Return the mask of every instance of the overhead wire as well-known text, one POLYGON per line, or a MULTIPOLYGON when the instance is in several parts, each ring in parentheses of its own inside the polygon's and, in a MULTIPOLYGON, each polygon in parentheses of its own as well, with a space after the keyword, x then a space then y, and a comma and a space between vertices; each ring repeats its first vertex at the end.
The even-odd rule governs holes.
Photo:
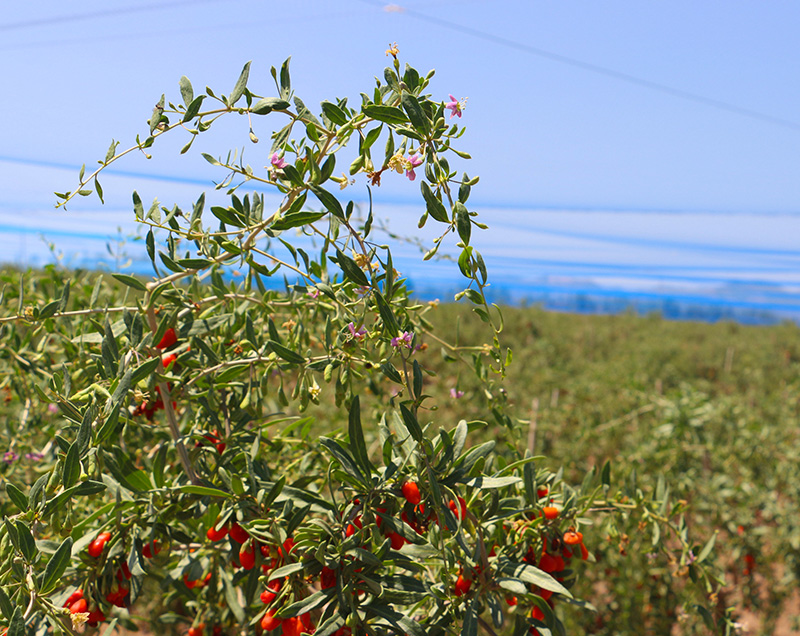
POLYGON ((96 19, 128 14, 154 11, 189 5, 194 5, 205 2, 217 2, 221 0, 177 0, 170 2, 161 2, 142 5, 72 14, 51 16, 50 17, 33 19, 4 24, 0 24, 0 31, 15 31, 35 27, 96 19))
POLYGON ((800 130, 800 123, 703 95, 592 63, 500 36, 478 29, 462 25, 452 21, 432 16, 414 9, 377 0, 359 0, 360 2, 387 10, 387 7, 392 7, 391 13, 409 17, 502 46, 555 62, 607 77, 689 101, 701 104, 793 130, 800 130))

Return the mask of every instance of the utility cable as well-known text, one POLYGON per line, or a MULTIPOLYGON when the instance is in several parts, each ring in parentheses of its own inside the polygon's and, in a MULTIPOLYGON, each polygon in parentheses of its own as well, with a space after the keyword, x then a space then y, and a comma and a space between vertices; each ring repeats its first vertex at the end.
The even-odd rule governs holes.
POLYGON ((566 56, 473 28, 442 19, 408 8, 397 5, 389 5, 379 0, 358 0, 369 5, 382 8, 397 7, 389 12, 409 16, 428 23, 548 60, 580 69, 683 99, 793 130, 800 130, 800 124, 792 121, 716 99, 618 71, 613 69, 566 56))

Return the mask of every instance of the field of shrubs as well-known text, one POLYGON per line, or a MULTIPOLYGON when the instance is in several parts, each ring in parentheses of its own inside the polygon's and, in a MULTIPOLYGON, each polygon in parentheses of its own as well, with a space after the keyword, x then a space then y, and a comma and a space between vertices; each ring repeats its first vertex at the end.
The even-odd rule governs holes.
POLYGON ((151 158, 164 134, 183 142, 182 155, 196 146, 221 177, 194 201, 146 206, 134 190, 131 205, 153 273, 147 277, 60 269, 0 272, 0 636, 133 632, 195 636, 262 634, 270 636, 491 636, 787 634, 797 630, 800 541, 798 414, 800 344, 796 325, 762 328, 665 322, 656 318, 571 316, 493 305, 485 297, 492 271, 470 241, 486 227, 468 201, 479 179, 464 172, 462 102, 435 98, 432 77, 400 62, 393 46, 390 65, 354 103, 339 97, 310 108, 293 91, 288 60, 270 72, 275 86, 250 87, 248 61, 227 94, 207 88, 201 94, 182 76, 173 97, 160 96, 143 133, 125 150, 114 140, 93 173, 81 168, 73 188, 54 193, 60 208, 94 196, 103 201, 102 172, 134 152, 151 158), (420 301, 411 292, 372 216, 382 180, 394 179, 419 192, 420 223, 436 230, 424 259, 434 258, 443 244, 455 249, 464 287, 452 304, 420 301), (245 126, 221 148, 206 132, 223 116, 245 126), (370 208, 357 211, 348 190, 358 180, 370 190, 370 208), (264 169, 246 164, 236 147, 243 139, 264 169))

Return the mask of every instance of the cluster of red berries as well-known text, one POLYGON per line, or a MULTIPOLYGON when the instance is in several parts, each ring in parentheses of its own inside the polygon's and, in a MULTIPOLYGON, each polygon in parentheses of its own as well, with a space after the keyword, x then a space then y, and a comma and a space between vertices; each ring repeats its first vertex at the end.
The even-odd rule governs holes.
MULTIPOLYGON (((241 567, 247 570, 254 569, 259 553, 262 560, 261 567, 263 572, 267 574, 282 564, 285 555, 291 554, 296 548, 293 537, 288 537, 277 551, 277 555, 273 556, 269 545, 263 544, 249 534, 237 521, 231 524, 216 524, 207 530, 206 536, 210 541, 217 542, 229 536, 239 547, 232 560, 233 567, 241 567)), ((261 620, 261 628, 266 631, 272 631, 281 628, 282 636, 299 636, 304 633, 313 634, 316 629, 309 614, 284 619, 276 618, 277 608, 268 607, 261 620)), ((260 595, 261 601, 268 606, 274 604, 280 593, 284 583, 283 579, 275 579, 267 584, 266 588, 260 595)), ((334 586, 336 581, 335 571, 323 567, 321 582, 323 588, 334 586)))
MULTIPOLYGON (((156 412, 164 409, 164 403, 161 397, 159 388, 155 387, 157 398, 153 401, 148 400, 137 406, 132 412, 132 416, 137 416, 144 415, 148 420, 152 420, 156 412)), ((177 343, 177 334, 173 328, 168 328, 156 348, 162 351, 171 347, 177 343)), ((176 361, 177 355, 173 352, 171 353, 166 353, 162 355, 162 365, 166 369, 176 361)), ((172 401, 173 409, 177 407, 177 403, 172 401)))
POLYGON ((85 613, 89 614, 86 623, 90 626, 95 627, 101 622, 105 621, 106 617, 100 608, 95 605, 92 609, 89 609, 89 603, 85 597, 82 589, 76 589, 64 602, 63 607, 67 608, 71 614, 85 613))
MULTIPOLYGON (((589 553, 583 542, 583 534, 574 530, 569 530, 559 539, 555 539, 548 542, 547 536, 542 536, 542 555, 537 559, 535 551, 531 547, 523 560, 554 576, 555 580, 562 581, 563 577, 558 575, 567 569, 572 558, 579 552, 581 559, 585 560, 589 558, 589 553)), ((551 607, 554 605, 553 592, 536 586, 532 591, 546 601, 551 607)), ((540 607, 534 606, 531 613, 531 618, 541 621, 546 617, 540 607)), ((533 626, 529 631, 533 636, 537 636, 540 632, 533 626)), ((508 604, 516 604, 516 598, 513 603, 508 604)))

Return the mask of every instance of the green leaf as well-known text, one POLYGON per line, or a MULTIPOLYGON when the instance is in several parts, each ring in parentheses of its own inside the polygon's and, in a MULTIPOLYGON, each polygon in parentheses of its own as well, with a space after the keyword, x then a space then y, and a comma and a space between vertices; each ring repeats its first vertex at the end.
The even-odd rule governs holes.
POLYGON ((713 616, 709 610, 705 607, 700 605, 695 605, 694 607, 701 616, 704 622, 709 630, 709 633, 713 633, 717 632, 713 616))
POLYGON ((518 563, 508 562, 501 566, 501 571, 526 583, 536 585, 544 589, 564 595, 572 599, 571 593, 565 587, 549 574, 531 565, 518 563))
POLYGON ((150 260, 153 264, 153 268, 155 269, 156 252, 156 240, 152 229, 147 230, 147 235, 145 238, 145 244, 147 248, 147 254, 150 258, 150 260))
POLYGON ((318 212, 302 211, 292 214, 288 214, 280 218, 270 226, 270 230, 281 231, 297 227, 301 227, 318 221, 326 215, 326 212, 318 212))
POLYGON ((187 258, 185 259, 181 259, 177 261, 177 264, 182 267, 189 269, 201 270, 206 268, 213 264, 212 260, 201 258, 187 258))
POLYGON ((381 366, 381 371, 391 380, 399 384, 403 384, 403 379, 399 372, 396 368, 392 363, 388 361, 381 366))
POLYGON ((119 414, 122 405, 118 404, 112 408, 101 428, 97 433, 96 440, 96 445, 101 445, 104 441, 108 439, 116 432, 119 419, 119 414))
POLYGON ((158 253, 161 260, 164 265, 171 271, 178 273, 182 273, 185 269, 179 265, 170 257, 165 253, 163 251, 159 251, 158 253))
POLYGON ((43 320, 50 317, 54 315, 58 309, 60 302, 59 300, 54 300, 45 305, 40 311, 38 315, 38 320, 43 320))
POLYGON ((190 121, 197 115, 206 96, 204 95, 200 95, 189 103, 187 109, 182 120, 184 123, 190 121))
POLYGON ((426 181, 422 179, 420 186, 423 197, 426 203, 426 208, 431 217, 440 222, 446 223, 450 222, 446 209, 442 202, 437 198, 426 181))
POLYGON ((225 599, 229 608, 240 623, 245 622, 246 616, 239 600, 239 596, 233 584, 229 574, 226 572, 220 576, 223 582, 225 599))
POLYGON ((29 508, 35 508, 39 503, 40 497, 43 502, 45 498, 44 493, 44 488, 49 479, 49 475, 45 474, 38 478, 30 489, 28 496, 29 508))
POLYGON ((103 492, 107 488, 104 483, 91 480, 88 480, 75 485, 68 489, 63 491, 56 497, 48 502, 42 514, 46 515, 61 508, 68 500, 75 496, 86 496, 103 492))
POLYGON ((141 380, 150 376, 156 369, 160 361, 158 357, 154 357, 146 360, 140 364, 132 371, 131 378, 132 384, 138 383, 141 380))
POLYGON ((248 61, 243 68, 241 74, 228 98, 228 104, 232 106, 241 98, 246 87, 249 76, 249 72, 251 61, 248 61))
POLYGON ((610 486, 611 480, 611 460, 607 460, 604 465, 601 474, 601 480, 602 484, 606 486, 610 486))
POLYGON ((379 313, 385 329, 387 333, 394 337, 400 332, 399 325, 391 308, 382 295, 376 290, 373 291, 374 298, 378 308, 379 313))
POLYGON ((6 492, 10 500, 23 512, 27 511, 28 507, 28 499, 20 489, 10 482, 6 481, 5 488, 6 492))
MULTIPOLYGON (((114 141, 113 138, 105 156, 104 163, 108 164, 107 163, 113 159, 116 153, 116 149, 120 142, 114 141)), ((102 201, 102 194, 101 199, 102 201)), ((96 183, 97 185, 97 180, 96 183)))
POLYGON ((699 564, 703 562, 709 555, 713 549, 717 536, 716 531, 707 542, 697 557, 695 563, 699 564))
POLYGON ((321 106, 324 114, 331 122, 337 125, 342 126, 346 124, 348 120, 347 114, 337 105, 327 101, 322 101, 321 106))
POLYGON ((426 632, 419 623, 387 605, 374 604, 363 606, 364 611, 368 614, 373 614, 386 620, 393 626, 398 629, 400 633, 408 634, 411 636, 426 636, 426 632))
POLYGON ((27 524, 21 520, 16 521, 16 527, 20 550, 27 561, 31 563, 38 553, 38 550, 34 539, 27 524))
POLYGON ((478 620, 477 609, 478 597, 476 596, 471 603, 464 619, 461 632, 461 636, 477 636, 478 632, 478 620))
POLYGON ((111 408, 122 402, 122 401, 127 395, 132 383, 132 370, 128 368, 114 391, 108 403, 107 412, 110 412, 111 408))
POLYGON ((362 112, 369 117, 378 121, 396 125, 408 123, 408 119, 401 109, 392 106, 378 105, 366 105, 362 107, 362 112))
POLYGON ((9 624, 7 636, 26 636, 26 628, 24 616, 21 608, 17 606, 13 611, 13 615, 9 624))
POLYGON ((288 362, 296 364, 304 364, 307 360, 301 355, 293 350, 288 348, 273 340, 267 340, 269 348, 279 356, 288 362))
POLYGON ((259 115, 264 115, 268 114, 274 110, 285 110, 290 107, 290 103, 283 99, 272 97, 266 97, 268 98, 263 98, 256 102, 251 109, 251 113, 259 115))
POLYGON ((290 65, 291 55, 283 63, 280 70, 280 90, 282 98, 288 99, 291 94, 291 84, 289 68, 290 65))
POLYGON ((454 205, 454 217, 455 215, 457 229, 459 236, 465 245, 469 244, 471 233, 471 220, 467 209, 462 203, 457 201, 454 205))
POLYGON ((349 413, 349 434, 350 448, 356 460, 367 475, 372 473, 373 467, 369 459, 366 446, 361 423, 360 410, 360 400, 356 394, 353 399, 349 413))
POLYGON ((335 590, 321 590, 289 605, 282 608, 276 614, 277 617, 282 618, 294 617, 311 611, 326 604, 334 598, 335 590))
POLYGON ((479 489, 491 489, 502 488, 519 483, 523 480, 517 476, 494 477, 486 477, 480 476, 465 481, 465 485, 479 489))
POLYGON ((413 397, 417 400, 419 400, 422 394, 423 384, 423 376, 422 369, 417 360, 414 360, 413 365, 413 397))
POLYGON ((182 76, 179 81, 179 85, 182 98, 184 102, 184 105, 188 107, 194 98, 193 88, 190 81, 186 76, 182 76))
POLYGON ((356 461, 338 441, 325 437, 321 437, 319 441, 333 456, 346 471, 361 483, 368 483, 356 461))
POLYGON ((79 479, 81 470, 79 449, 77 442, 73 442, 70 446, 65 459, 63 468, 62 481, 64 488, 68 488, 75 484, 79 479))
POLYGON ((184 485, 179 488, 180 491, 187 494, 193 494, 203 496, 226 498, 232 498, 235 496, 228 492, 216 488, 194 485, 184 485))
POLYGON ((325 208, 332 214, 341 220, 345 220, 344 212, 339 201, 333 194, 317 185, 309 185, 309 189, 315 194, 325 208))
MULTIPOLYGON (((14 615, 14 606, 5 591, 1 585, 0 587, 0 614, 5 617, 14 615)), ((24 630, 24 623, 23 628, 24 630)))
POLYGON ((67 537, 51 557, 46 565, 40 589, 40 593, 46 594, 54 590, 59 582, 70 561, 73 542, 72 537, 67 537))
POLYGON ((161 98, 154 108, 150 118, 148 122, 149 126, 150 135, 152 135, 159 123, 160 123, 164 108, 165 102, 165 96, 166 95, 162 94, 161 98))
POLYGON ((70 282, 71 281, 67 280, 63 289, 61 297, 59 301, 58 310, 60 313, 66 310, 68 304, 70 292, 70 282))
POLYGON ((357 265, 356 261, 349 257, 339 250, 337 248, 337 253, 336 262, 342 270, 346 278, 360 286, 369 286, 369 281, 366 275, 361 268, 357 265))
POLYGON ((414 440, 421 442, 423 438, 423 432, 414 414, 403 404, 401 404, 400 408, 403 421, 406 427, 414 440))
POLYGON ((303 570, 305 566, 300 562, 296 562, 270 571, 268 581, 271 581, 289 576, 303 570))
POLYGON ((430 129, 430 124, 422 109, 418 100, 413 94, 404 91, 401 96, 401 103, 413 127, 426 135, 430 129))
POLYGON ((132 276, 118 273, 115 273, 111 276, 120 282, 128 286, 143 292, 147 291, 146 285, 136 278, 132 276))
POLYGON ((305 185, 302 174, 291 164, 286 164, 282 170, 284 175, 294 186, 298 187, 302 187, 305 185))

